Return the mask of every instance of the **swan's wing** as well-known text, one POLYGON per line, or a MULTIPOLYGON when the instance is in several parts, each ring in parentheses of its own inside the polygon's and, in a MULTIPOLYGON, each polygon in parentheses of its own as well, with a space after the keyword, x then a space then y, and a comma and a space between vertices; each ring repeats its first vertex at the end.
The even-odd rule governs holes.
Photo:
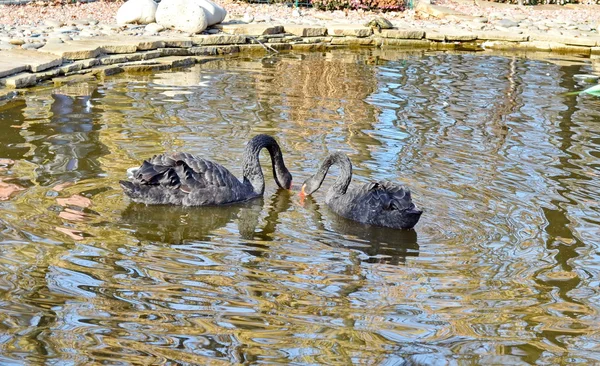
POLYGON ((382 181, 380 182, 373 182, 366 184, 362 187, 366 198, 370 207, 381 207, 385 210, 395 210, 402 211, 416 207, 412 201, 410 191, 409 189, 400 185, 387 181, 382 181))
POLYGON ((174 188, 178 188, 188 193, 192 190, 222 187, 232 187, 240 184, 239 180, 224 167, 221 165, 198 157, 187 153, 174 153, 157 155, 143 162, 142 166, 138 169, 134 176, 133 182, 143 185, 159 185, 174 188))

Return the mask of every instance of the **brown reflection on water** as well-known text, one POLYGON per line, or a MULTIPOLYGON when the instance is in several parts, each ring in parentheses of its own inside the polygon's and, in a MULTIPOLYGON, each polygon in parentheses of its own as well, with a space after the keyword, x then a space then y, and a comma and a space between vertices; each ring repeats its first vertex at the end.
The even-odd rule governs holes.
POLYGON ((230 58, 157 74, 132 74, 58 87, 46 86, 29 95, 0 104, 0 238, 0 364, 76 364, 99 363, 164 364, 296 363, 301 364, 464 364, 563 364, 600 362, 598 353, 600 193, 600 99, 587 95, 565 94, 589 86, 575 81, 573 74, 595 72, 593 61, 578 59, 539 59, 528 56, 375 51, 286 54, 262 58, 230 58), (117 186, 126 169, 157 152, 187 150, 223 164, 239 177, 244 143, 255 133, 270 133, 279 140, 296 186, 311 174, 330 151, 348 152, 354 162, 354 184, 373 179, 388 179, 408 185, 425 213, 414 231, 398 231, 364 226, 336 216, 324 204, 325 192, 335 178, 326 179, 323 189, 302 203, 295 191, 276 190, 266 154, 262 158, 267 180, 265 198, 238 205, 205 208, 151 207, 130 203, 117 186))

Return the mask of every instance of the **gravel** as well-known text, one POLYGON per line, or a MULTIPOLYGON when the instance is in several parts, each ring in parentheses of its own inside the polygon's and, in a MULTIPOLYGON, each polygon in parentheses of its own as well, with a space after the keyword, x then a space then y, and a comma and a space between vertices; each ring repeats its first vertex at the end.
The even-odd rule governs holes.
MULTIPOLYGON (((291 7, 280 4, 251 4, 240 1, 228 0, 215 1, 229 12, 227 19, 240 19, 253 17, 256 21, 260 19, 305 24, 319 24, 325 21, 332 21, 344 23, 360 23, 370 19, 376 15, 382 15, 393 22, 408 23, 416 25, 437 23, 442 24, 455 24, 461 21, 454 21, 429 19, 414 11, 380 13, 361 10, 343 11, 320 11, 310 8, 300 8, 300 15, 291 7)), ((54 2, 37 1, 24 5, 0 5, 0 27, 36 26, 58 22, 67 25, 83 24, 87 22, 108 24, 115 23, 115 14, 124 1, 98 1, 86 3, 63 4, 58 0, 54 2)), ((588 29, 597 29, 600 25, 600 5, 571 5, 562 7, 545 5, 541 6, 513 6, 477 0, 480 5, 470 0, 437 0, 434 4, 445 6, 466 14, 485 17, 491 20, 498 19, 507 19, 513 21, 526 20, 530 22, 540 23, 544 21, 551 23, 572 24, 588 29)))

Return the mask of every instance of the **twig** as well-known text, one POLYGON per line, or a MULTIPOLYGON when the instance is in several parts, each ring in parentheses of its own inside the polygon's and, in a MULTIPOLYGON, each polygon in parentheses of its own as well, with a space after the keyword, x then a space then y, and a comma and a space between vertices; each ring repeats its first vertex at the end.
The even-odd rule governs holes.
POLYGON ((268 51, 271 51, 275 53, 280 53, 269 45, 263 43, 256 38, 252 36, 246 36, 252 39, 258 43, 264 48, 268 51))

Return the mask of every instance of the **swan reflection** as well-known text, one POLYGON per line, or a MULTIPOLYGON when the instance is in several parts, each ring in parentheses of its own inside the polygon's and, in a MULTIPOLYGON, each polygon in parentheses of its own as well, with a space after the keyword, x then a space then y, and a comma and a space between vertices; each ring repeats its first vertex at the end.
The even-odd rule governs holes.
POLYGON ((363 224, 340 216, 326 206, 321 207, 312 196, 306 196, 303 205, 312 215, 312 220, 320 231, 335 235, 326 235, 327 240, 323 242, 333 247, 340 247, 358 250, 367 255, 366 262, 375 263, 402 264, 406 262, 406 257, 417 257, 419 253, 418 235, 414 229, 402 230, 363 224))
POLYGON ((267 215, 263 227, 259 227, 261 214, 265 207, 265 198, 260 198, 237 204, 218 206, 189 207, 168 205, 147 205, 135 203, 131 203, 121 214, 124 225, 131 230, 136 238, 142 241, 161 242, 171 244, 179 244, 191 240, 210 240, 216 230, 226 227, 230 223, 235 221, 241 238, 249 240, 256 238, 262 240, 271 240, 279 220, 280 213, 287 211, 291 205, 291 194, 288 190, 280 189, 270 198, 267 215))

